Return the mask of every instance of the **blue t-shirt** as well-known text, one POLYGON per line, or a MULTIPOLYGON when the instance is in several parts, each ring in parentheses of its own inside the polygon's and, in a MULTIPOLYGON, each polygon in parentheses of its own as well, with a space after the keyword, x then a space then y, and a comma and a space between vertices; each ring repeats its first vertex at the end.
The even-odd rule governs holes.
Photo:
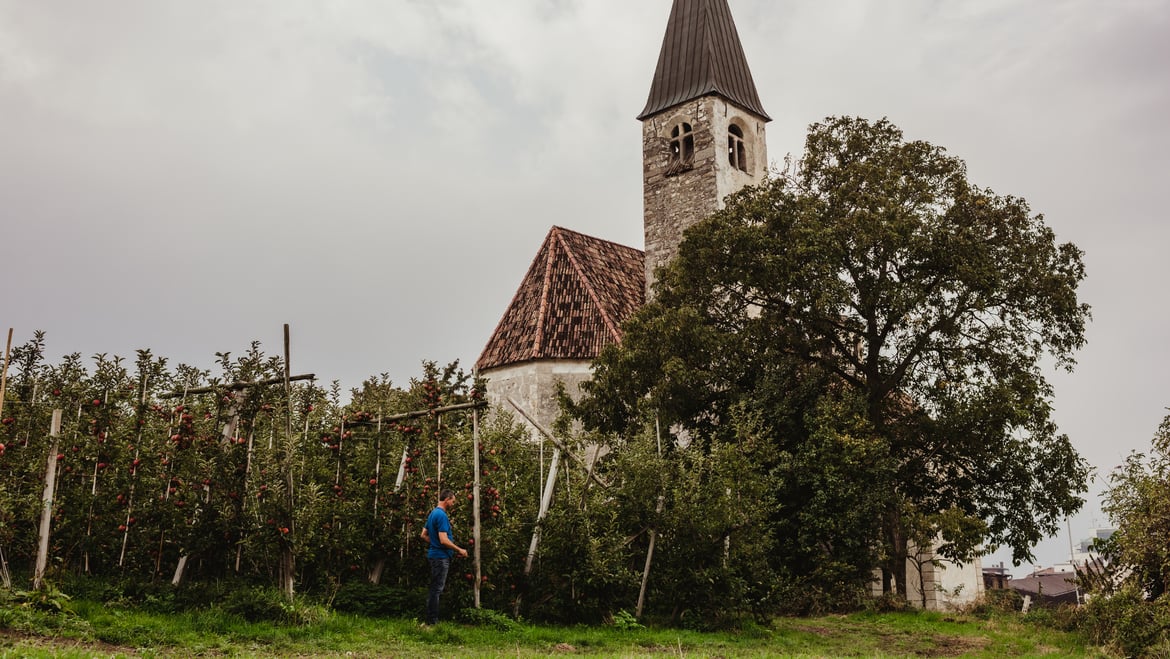
POLYGON ((429 538, 428 558, 445 559, 453 558, 454 551, 440 544, 439 532, 445 532, 451 542, 455 542, 449 518, 444 509, 437 506, 429 515, 426 522, 426 527, 429 538))

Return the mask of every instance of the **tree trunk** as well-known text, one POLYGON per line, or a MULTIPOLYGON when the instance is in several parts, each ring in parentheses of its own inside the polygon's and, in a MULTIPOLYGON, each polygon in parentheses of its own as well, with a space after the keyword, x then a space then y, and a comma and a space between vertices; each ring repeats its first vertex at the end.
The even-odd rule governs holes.
POLYGON ((886 513, 885 530, 888 556, 883 571, 883 594, 887 595, 891 593, 890 583, 891 577, 894 582, 893 586, 897 595, 904 600, 907 598, 907 580, 908 570, 907 566, 908 556, 907 539, 903 530, 896 510, 891 510, 886 513))
POLYGON ((908 568, 908 552, 906 539, 899 528, 894 528, 891 546, 892 552, 893 572, 896 583, 896 593, 901 599, 906 600, 908 596, 907 584, 908 568))

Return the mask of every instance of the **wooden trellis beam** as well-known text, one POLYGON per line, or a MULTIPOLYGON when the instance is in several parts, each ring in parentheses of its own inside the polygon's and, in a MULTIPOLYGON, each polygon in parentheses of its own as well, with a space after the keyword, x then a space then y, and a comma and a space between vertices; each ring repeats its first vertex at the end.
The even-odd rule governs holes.
POLYGON ((282 377, 258 381, 238 381, 225 385, 205 387, 183 391, 173 392, 160 396, 163 398, 179 398, 189 394, 195 394, 212 393, 225 390, 239 390, 259 386, 267 386, 281 384, 294 381, 311 380, 315 380, 315 374, 303 374, 286 378, 282 377))
POLYGON ((611 485, 602 479, 593 471, 592 466, 576 455, 562 442, 552 434, 549 430, 545 428, 517 403, 512 398, 508 397, 506 401, 543 435, 547 438, 570 459, 586 470, 588 477, 601 486, 608 489, 611 485))
POLYGON ((347 422, 349 427, 376 425, 383 423, 399 421, 428 416, 448 412, 482 408, 488 405, 487 401, 475 401, 466 403, 461 403, 430 409, 419 410, 377 417, 370 420, 352 420, 347 422))

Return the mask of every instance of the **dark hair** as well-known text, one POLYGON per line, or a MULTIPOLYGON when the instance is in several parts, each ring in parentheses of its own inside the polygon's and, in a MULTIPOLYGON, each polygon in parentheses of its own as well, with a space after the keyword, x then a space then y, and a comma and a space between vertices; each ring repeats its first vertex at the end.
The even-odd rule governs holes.
POLYGON ((439 500, 442 501, 446 500, 449 498, 453 498, 455 495, 454 491, 448 488, 445 488, 440 491, 439 500))

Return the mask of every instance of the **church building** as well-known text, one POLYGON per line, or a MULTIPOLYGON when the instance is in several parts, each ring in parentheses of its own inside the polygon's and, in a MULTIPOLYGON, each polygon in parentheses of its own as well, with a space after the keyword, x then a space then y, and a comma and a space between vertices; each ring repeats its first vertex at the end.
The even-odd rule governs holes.
MULTIPOLYGON (((555 397, 559 383, 572 395, 591 375, 591 363, 606 345, 622 341, 621 324, 650 297, 655 271, 675 257, 685 230, 723 206, 725 196, 762 180, 768 171, 765 128, 770 119, 761 104, 727 0, 674 0, 646 104, 637 118, 642 122, 644 223, 644 251, 556 226, 552 227, 476 364, 478 373, 488 380, 487 397, 492 404, 509 410, 511 399, 542 425, 549 428, 560 411, 555 397)), ((924 548, 919 556, 926 562, 920 575, 911 569, 907 592, 920 592, 926 608, 937 609, 970 602, 984 590, 979 560, 963 566, 934 558, 932 551, 924 548)), ((876 596, 881 594, 880 579, 874 582, 876 596)))
POLYGON ((478 373, 489 380, 487 394, 492 403, 506 406, 509 397, 547 427, 559 413, 554 395, 559 381, 572 394, 591 374, 591 363, 605 345, 621 341, 621 325, 649 296, 655 269, 672 260, 685 230, 720 207, 727 195, 762 179, 767 171, 765 125, 770 119, 763 109, 726 0, 674 0, 646 105, 637 118, 642 122, 645 251, 553 226, 476 364, 478 373))

